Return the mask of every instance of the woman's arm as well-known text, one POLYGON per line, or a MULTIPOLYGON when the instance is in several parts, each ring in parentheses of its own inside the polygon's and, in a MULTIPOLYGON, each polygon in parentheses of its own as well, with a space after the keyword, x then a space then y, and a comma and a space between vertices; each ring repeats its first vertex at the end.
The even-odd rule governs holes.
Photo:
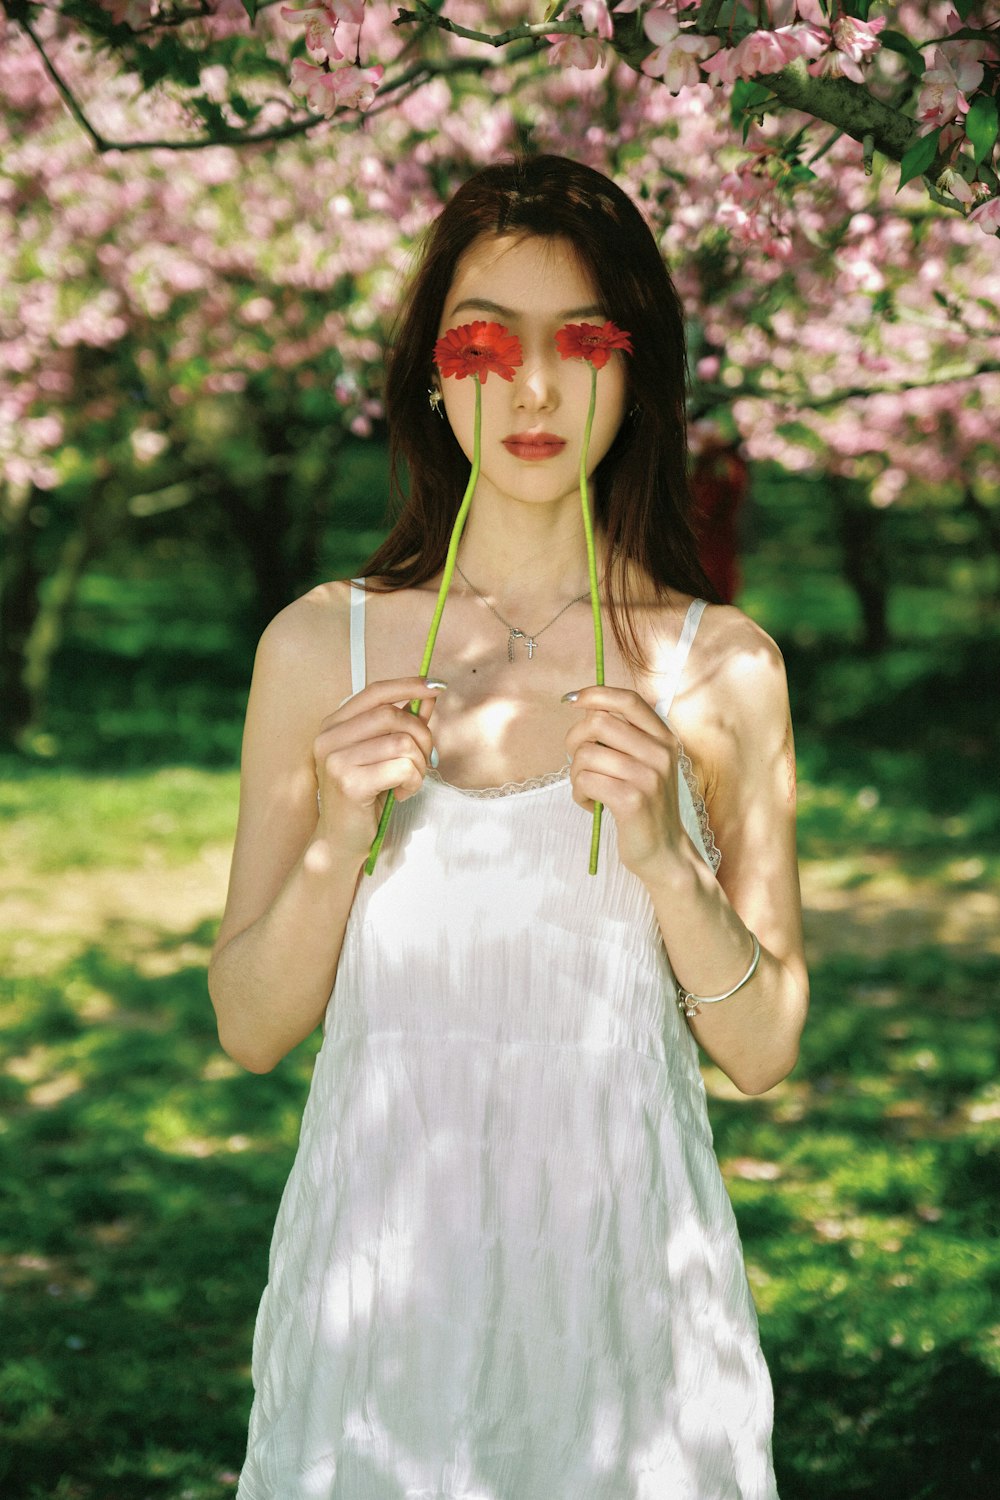
POLYGON ((795 840, 794 751, 783 660, 773 641, 735 609, 714 623, 715 648, 699 654, 704 667, 690 712, 705 722, 698 749, 711 821, 723 858, 717 879, 682 829, 676 800, 678 740, 640 697, 624 690, 587 688, 577 698, 589 715, 571 732, 577 800, 586 808, 601 799, 615 815, 622 860, 647 886, 673 969, 680 984, 697 995, 721 994, 736 984, 750 966, 753 930, 762 948, 756 976, 728 1000, 704 1007, 689 1023, 703 1049, 745 1094, 761 1093, 783 1079, 795 1064, 808 1004, 795 840))
POLYGON ((433 743, 426 723, 436 695, 417 678, 374 684, 336 709, 339 700, 349 693, 346 590, 317 590, 279 614, 265 632, 257 652, 244 733, 239 819, 226 909, 209 968, 208 982, 223 1048, 250 1071, 266 1072, 318 1026, 329 998, 360 873, 377 826, 385 791, 392 785, 401 801, 420 788, 433 743), (419 718, 398 706, 419 695, 423 701, 419 718))

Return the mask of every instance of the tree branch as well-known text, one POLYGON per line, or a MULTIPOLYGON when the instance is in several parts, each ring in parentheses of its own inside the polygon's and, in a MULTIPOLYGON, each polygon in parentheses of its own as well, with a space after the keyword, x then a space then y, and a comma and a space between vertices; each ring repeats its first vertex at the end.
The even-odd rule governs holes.
MULTIPOLYGON (((375 116, 394 106, 387 96, 401 92, 406 98, 424 84, 437 77, 445 78, 465 72, 484 72, 495 66, 493 58, 458 58, 444 60, 435 63, 423 62, 413 64, 410 68, 379 88, 375 104, 365 113, 365 118, 375 116)), ((536 53, 536 48, 532 43, 522 49, 512 49, 513 61, 520 61, 536 53)), ((349 117, 344 117, 339 123, 346 125, 350 123, 349 117)))
POLYGON ((917 134, 917 121, 873 98, 865 87, 846 78, 816 77, 808 74, 805 59, 797 59, 779 73, 761 76, 759 81, 767 86, 784 105, 825 121, 860 142, 867 133, 873 137, 876 148, 882 155, 899 162, 917 134))
MULTIPOLYGON (((42 63, 71 114, 100 154, 113 151, 130 152, 160 149, 175 151, 191 151, 226 145, 235 149, 251 145, 288 140, 304 134, 318 124, 332 124, 341 128, 358 124, 359 116, 355 111, 345 112, 338 117, 309 113, 283 125, 256 132, 235 129, 226 135, 205 135, 186 139, 110 140, 104 137, 90 121, 81 105, 46 53, 44 45, 27 20, 20 17, 20 22, 41 57, 42 63)), ((446 77, 463 73, 482 73, 495 66, 494 60, 489 57, 445 59, 439 62, 415 64, 397 77, 386 82, 379 90, 378 97, 382 98, 401 91, 410 91, 435 77, 446 77)), ((516 63, 537 52, 536 42, 521 48, 512 48, 512 58, 516 63)))
POLYGON ((589 34, 581 18, 573 20, 555 20, 539 23, 522 23, 499 33, 492 34, 464 27, 437 13, 421 0, 415 0, 417 11, 399 10, 392 24, 397 27, 422 23, 451 34, 495 48, 504 47, 515 41, 523 40, 542 41, 555 34, 566 34, 584 37, 589 34))
POLYGON ((807 392, 797 393, 779 389, 767 389, 752 384, 733 389, 716 385, 699 387, 698 391, 706 400, 706 405, 730 405, 737 399, 747 398, 758 399, 805 410, 823 410, 849 400, 883 394, 904 394, 910 390, 953 384, 987 374, 1000 373, 1000 359, 982 361, 974 365, 956 366, 944 369, 926 377, 889 382, 878 386, 864 385, 848 387, 824 396, 809 396, 807 392))

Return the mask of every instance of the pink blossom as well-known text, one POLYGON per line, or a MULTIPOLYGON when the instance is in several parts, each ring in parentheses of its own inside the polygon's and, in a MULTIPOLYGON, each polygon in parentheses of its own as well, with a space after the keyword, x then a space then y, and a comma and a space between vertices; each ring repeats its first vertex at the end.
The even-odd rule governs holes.
POLYGON ((880 17, 868 23, 842 15, 833 23, 832 36, 836 49, 842 54, 841 63, 842 73, 856 83, 863 83, 863 76, 860 64, 881 47, 878 36, 886 24, 885 17, 880 17))
POLYGON ((599 66, 604 67, 606 63, 606 48, 602 43, 591 37, 583 38, 566 34, 553 34, 547 38, 551 44, 548 57, 549 64, 586 70, 593 69, 599 66))
POLYGON ((662 78, 671 94, 676 94, 683 88, 692 87, 702 81, 698 64, 716 47, 715 39, 690 33, 681 33, 676 15, 661 7, 645 13, 642 26, 648 38, 656 44, 656 50, 642 63, 642 72, 649 76, 662 78))
POLYGON ((605 40, 610 40, 613 36, 613 25, 606 0, 570 0, 564 9, 567 17, 575 12, 579 14, 587 31, 593 33, 605 40))
POLYGON ((151 20, 151 0, 97 0, 101 8, 110 13, 115 25, 125 24, 134 29, 142 26, 151 20))
MULTIPOLYGON (((981 40, 966 39, 959 41, 947 41, 942 45, 947 50, 944 55, 948 58, 952 66, 957 62, 960 67, 974 66, 980 63, 985 50, 985 45, 981 40)), ((951 32, 957 32, 964 25, 954 10, 948 14, 947 23, 951 32)), ((981 73, 978 77, 967 76, 961 86, 966 90, 975 88, 981 80, 981 73)))
POLYGON ((733 82, 738 78, 748 78, 780 72, 791 62, 802 56, 816 56, 825 44, 825 34, 811 24, 796 24, 774 30, 760 29, 751 33, 734 49, 723 49, 702 65, 705 71, 725 82, 733 82))
POLYGON ((338 102, 332 73, 302 59, 293 59, 291 66, 290 91, 304 98, 308 107, 316 113, 330 117, 336 109, 338 102))
POLYGON ((309 108, 330 118, 338 108, 353 108, 364 110, 371 105, 384 71, 381 66, 365 69, 352 65, 328 71, 300 59, 292 61, 291 91, 304 97, 309 108))
POLYGON ((370 108, 385 70, 380 64, 367 69, 356 66, 350 66, 335 70, 331 76, 336 80, 336 87, 339 106, 364 110, 370 108))
POLYGON ((753 32, 737 46, 736 51, 741 71, 744 77, 751 77, 755 75, 778 72, 792 59, 782 46, 782 40, 777 33, 765 29, 753 32))
POLYGON ((974 223, 984 232, 990 235, 1000 234, 1000 196, 994 196, 981 204, 968 215, 969 222, 974 223))
POLYGON ((944 81, 940 74, 933 78, 926 72, 918 99, 917 119, 920 123, 920 133, 925 134, 954 120, 958 114, 968 112, 968 102, 956 90, 951 83, 944 81))
POLYGON ((363 21, 365 0, 319 0, 318 4, 301 7, 282 6, 279 13, 291 24, 302 24, 305 29, 305 42, 309 51, 329 60, 340 61, 349 55, 338 46, 336 36, 339 27, 344 24, 350 28, 360 27, 363 21))
POLYGON ((945 52, 944 47, 937 47, 932 58, 933 66, 924 73, 918 102, 917 117, 922 126, 921 134, 955 119, 959 115, 968 113, 969 104, 965 95, 978 87, 984 76, 983 66, 979 58, 982 48, 979 42, 945 43, 949 51, 945 52))
POLYGON ((762 160, 746 163, 739 171, 726 174, 719 185, 719 197, 714 216, 715 223, 726 229, 740 242, 758 247, 764 255, 774 260, 788 260, 794 248, 785 225, 780 222, 774 182, 762 160))
POLYGON ((959 201, 969 205, 973 200, 973 193, 971 185, 956 169, 948 167, 944 170, 937 179, 936 186, 939 192, 945 193, 959 201))
POLYGON ((308 50, 325 58, 340 60, 343 56, 336 43, 336 33, 340 20, 332 4, 322 4, 303 8, 281 7, 279 13, 291 23, 305 25, 305 40, 308 50))
POLYGON ((722 48, 709 59, 701 64, 702 69, 715 81, 727 84, 735 83, 738 78, 743 76, 742 69, 737 49, 729 48, 722 48))

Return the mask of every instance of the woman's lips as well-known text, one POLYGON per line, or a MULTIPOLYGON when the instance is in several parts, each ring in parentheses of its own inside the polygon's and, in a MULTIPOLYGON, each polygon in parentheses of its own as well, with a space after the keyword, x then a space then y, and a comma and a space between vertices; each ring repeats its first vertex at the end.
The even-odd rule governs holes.
POLYGON ((567 441, 552 434, 542 432, 527 434, 513 434, 503 440, 503 445, 514 456, 527 461, 539 460, 554 457, 563 451, 567 441))

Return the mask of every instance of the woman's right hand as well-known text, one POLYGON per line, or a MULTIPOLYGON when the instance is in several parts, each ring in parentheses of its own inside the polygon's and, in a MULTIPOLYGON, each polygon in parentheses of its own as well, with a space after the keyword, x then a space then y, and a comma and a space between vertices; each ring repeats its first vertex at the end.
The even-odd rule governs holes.
POLYGON ((393 789, 396 800, 402 802, 420 790, 434 746, 428 723, 438 694, 446 685, 435 679, 411 677, 373 682, 340 705, 336 711, 323 720, 313 746, 319 798, 318 836, 331 842, 341 856, 364 861, 377 831, 386 793, 393 789), (410 712, 409 702, 420 699, 419 714, 410 712))

